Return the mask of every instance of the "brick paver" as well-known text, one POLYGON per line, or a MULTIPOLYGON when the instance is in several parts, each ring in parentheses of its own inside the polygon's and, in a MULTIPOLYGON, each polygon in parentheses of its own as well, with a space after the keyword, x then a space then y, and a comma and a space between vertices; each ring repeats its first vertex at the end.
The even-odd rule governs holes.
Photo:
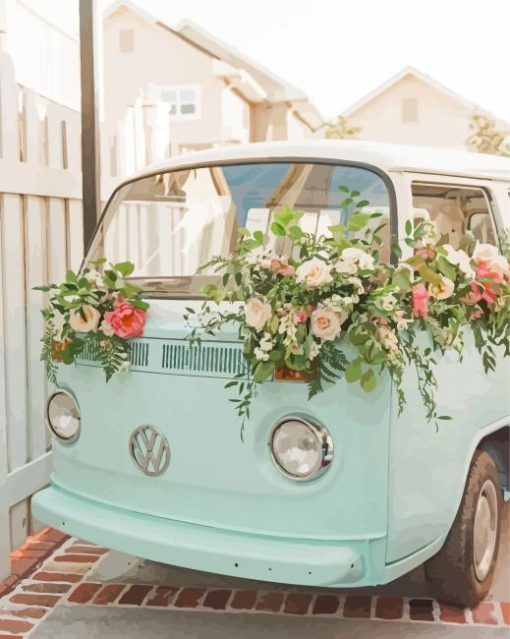
POLYGON ((7 637, 20 639, 46 618, 57 604, 96 606, 132 606, 221 612, 225 614, 242 612, 306 616, 333 616, 340 618, 377 619, 387 621, 473 625, 490 627, 510 625, 510 602, 485 601, 470 612, 453 606, 441 605, 429 598, 375 597, 353 594, 344 597, 332 592, 279 590, 264 591, 253 588, 233 590, 227 588, 183 587, 178 584, 165 585, 86 582, 90 568, 107 555, 107 549, 80 542, 48 529, 13 553, 13 568, 22 575, 29 571, 22 580, 13 572, 0 586, 0 627, 0 639, 7 637))

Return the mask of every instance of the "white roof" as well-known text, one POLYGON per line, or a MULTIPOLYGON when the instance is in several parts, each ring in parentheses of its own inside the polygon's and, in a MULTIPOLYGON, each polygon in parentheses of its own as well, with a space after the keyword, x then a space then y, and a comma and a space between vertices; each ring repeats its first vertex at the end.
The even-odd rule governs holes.
POLYGON ((374 166, 386 171, 408 171, 456 176, 479 177, 499 180, 510 181, 510 159, 493 155, 444 149, 440 148, 390 144, 376 142, 343 140, 309 140, 298 143, 284 142, 268 142, 211 149, 171 158, 140 171, 135 177, 151 174, 160 170, 173 169, 194 164, 211 163, 222 161, 289 159, 295 158, 316 160, 322 159, 357 162, 374 166))

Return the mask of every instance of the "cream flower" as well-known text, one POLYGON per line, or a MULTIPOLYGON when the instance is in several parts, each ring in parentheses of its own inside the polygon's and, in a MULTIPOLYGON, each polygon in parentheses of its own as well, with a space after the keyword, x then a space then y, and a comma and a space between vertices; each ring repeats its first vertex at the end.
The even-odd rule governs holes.
POLYGON ((260 348, 255 348, 254 350, 254 354, 257 360, 260 361, 266 361, 269 359, 269 355, 267 352, 260 348))
POLYGON ((102 288, 104 287, 104 283, 101 274, 95 269, 91 269, 89 272, 84 275, 85 279, 92 283, 98 288, 102 288))
POLYGON ((99 330, 103 332, 106 336, 112 336, 114 333, 114 329, 112 325, 104 319, 99 326, 99 330))
POLYGON ((382 296, 381 301, 381 307, 386 311, 390 311, 394 310, 398 302, 397 298, 391 293, 387 293, 386 295, 382 296))
POLYGON ((352 274, 356 273, 358 269, 365 270, 373 270, 374 266, 374 258, 363 250, 354 247, 350 247, 343 250, 338 261, 336 263, 334 269, 341 273, 348 274, 352 274))
POLYGON ((268 248, 263 246, 259 246, 245 255, 245 260, 246 263, 252 266, 260 266, 269 269, 271 264, 271 260, 277 256, 268 248))
POLYGON ((325 341, 333 341, 339 334, 341 330, 341 324, 338 316, 336 312, 329 308, 322 308, 314 311, 311 316, 311 329, 313 334, 325 341))
POLYGON ((378 328, 380 342, 385 349, 391 352, 398 350, 398 338, 392 329, 385 325, 383 325, 378 328))
POLYGON ((271 335, 272 334, 265 332, 259 342, 259 347, 262 351, 267 352, 272 350, 273 346, 273 341, 271 335))
POLYGON ((86 304, 79 309, 72 309, 70 312, 69 324, 74 331, 86 333, 87 332, 96 331, 100 317, 99 311, 91 305, 86 304))
POLYGON ((453 294, 455 287, 454 282, 448 278, 441 276, 441 283, 436 285, 432 284, 429 287, 429 294, 437 300, 441 300, 449 298, 453 294))
POLYGON ((332 277, 330 273, 331 267, 323 261, 315 257, 301 264, 297 269, 296 272, 298 282, 304 282, 309 288, 316 288, 332 281, 332 277))
POLYGON ((308 357, 310 360, 314 360, 320 353, 320 345, 313 341, 310 345, 309 350, 308 357))
POLYGON ((393 318, 396 323, 398 331, 402 331, 407 329, 409 325, 413 320, 413 318, 406 318, 404 310, 396 310, 393 314, 393 318))
POLYGON ((248 300, 245 307, 245 311, 246 323, 252 327, 258 332, 262 330, 267 321, 271 318, 272 314, 270 305, 265 301, 259 298, 253 297, 248 300))
POLYGON ((441 247, 447 251, 446 259, 453 265, 458 266, 460 271, 469 279, 474 279, 475 273, 471 265, 471 259, 466 252, 460 249, 456 250, 452 245, 446 244, 441 247))

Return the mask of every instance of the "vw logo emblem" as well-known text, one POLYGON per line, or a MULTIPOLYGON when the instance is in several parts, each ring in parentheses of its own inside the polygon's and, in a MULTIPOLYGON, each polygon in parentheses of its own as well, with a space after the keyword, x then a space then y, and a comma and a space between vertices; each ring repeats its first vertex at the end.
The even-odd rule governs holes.
POLYGON ((138 467, 145 475, 152 476, 158 476, 165 472, 170 462, 170 448, 167 439, 162 433, 152 426, 145 425, 137 428, 132 432, 129 441, 129 449, 131 456, 138 467))

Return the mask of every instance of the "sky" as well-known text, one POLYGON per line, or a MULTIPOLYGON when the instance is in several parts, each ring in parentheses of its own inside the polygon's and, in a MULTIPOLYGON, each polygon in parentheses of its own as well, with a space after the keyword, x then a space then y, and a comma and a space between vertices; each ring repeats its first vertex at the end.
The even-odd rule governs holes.
MULTIPOLYGON (((171 0, 133 0, 140 7, 173 27, 184 19, 190 19, 305 92, 326 119, 333 118, 409 64, 415 67, 481 107, 510 123, 510 0, 338 0, 189 0, 178 2, 171 0)), ((78 28, 78 0, 24 0, 36 8, 40 8, 66 30, 76 32, 78 28)), ((112 0, 98 0, 103 7, 109 6, 112 0)))

